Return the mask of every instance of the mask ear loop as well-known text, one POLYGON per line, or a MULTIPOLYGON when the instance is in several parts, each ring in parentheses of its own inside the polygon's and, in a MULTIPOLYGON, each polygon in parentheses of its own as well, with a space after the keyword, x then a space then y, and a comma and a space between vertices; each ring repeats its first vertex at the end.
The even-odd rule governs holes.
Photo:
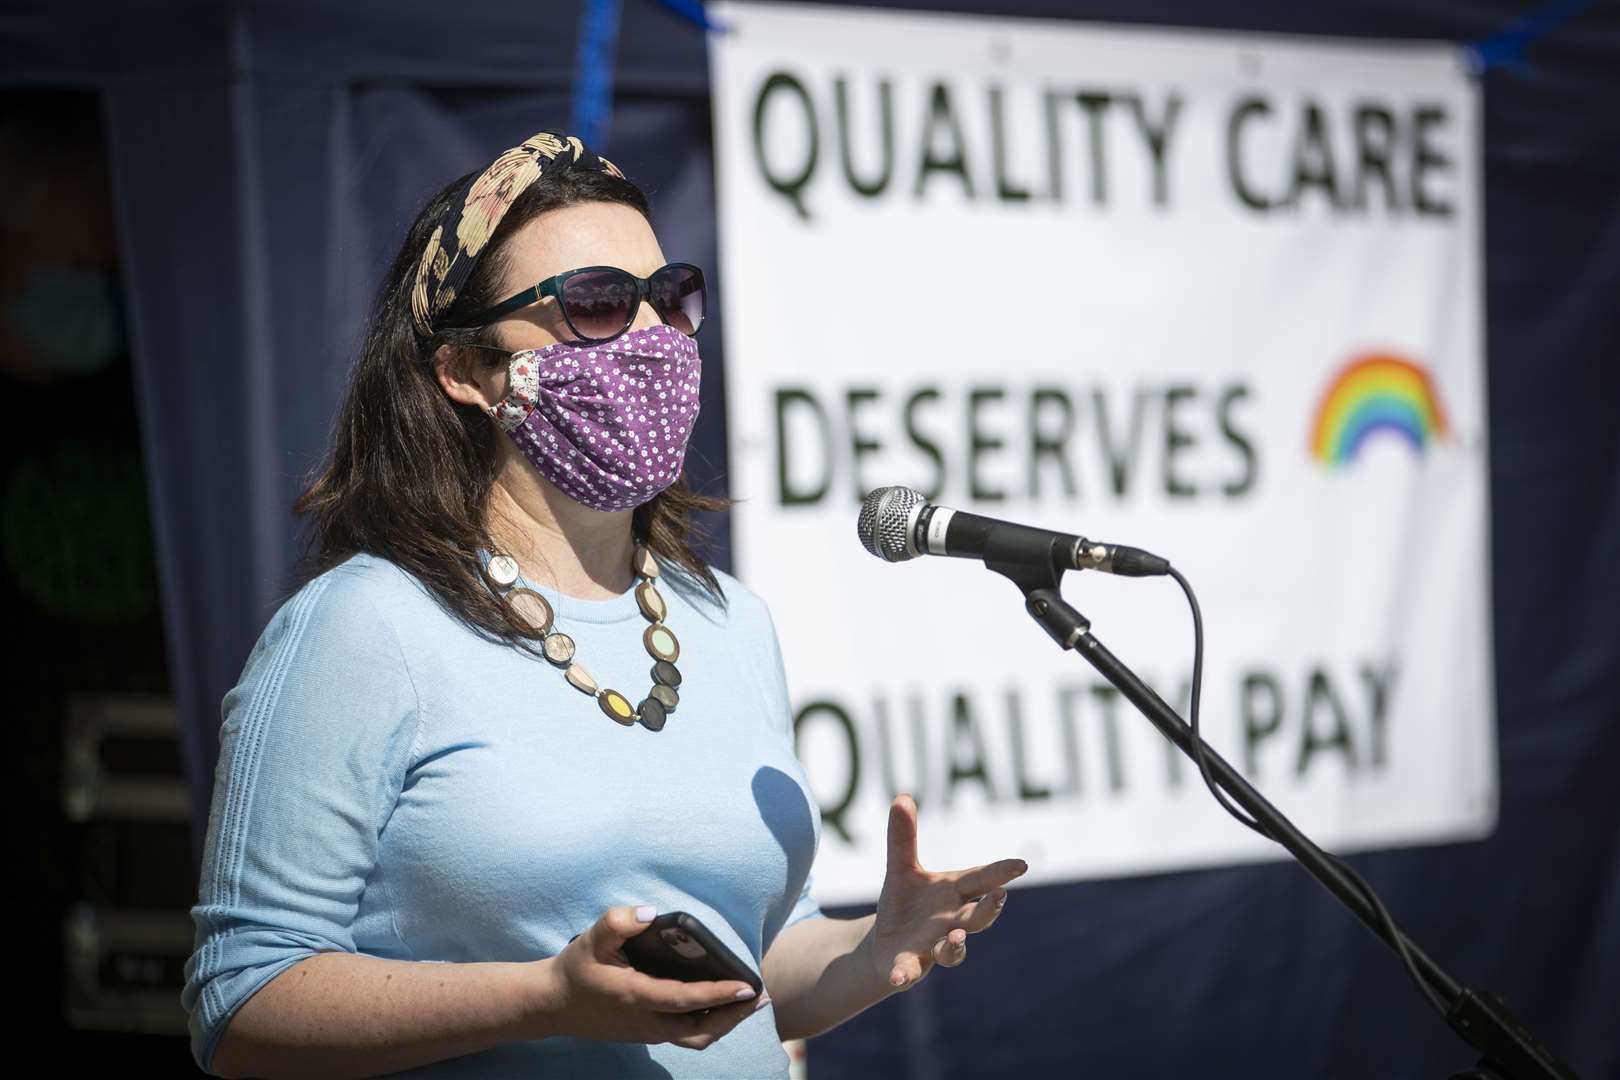
MULTIPOLYGON (((514 359, 520 354, 516 353, 508 353, 507 350, 474 342, 456 342, 447 344, 454 348, 480 349, 505 353, 514 359)), ((494 406, 481 406, 480 411, 484 413, 499 424, 500 417, 499 408, 501 402, 497 402, 494 406)), ((523 354, 531 355, 535 350, 519 350, 523 354)), ((509 366, 509 391, 510 389, 510 364, 509 366)))

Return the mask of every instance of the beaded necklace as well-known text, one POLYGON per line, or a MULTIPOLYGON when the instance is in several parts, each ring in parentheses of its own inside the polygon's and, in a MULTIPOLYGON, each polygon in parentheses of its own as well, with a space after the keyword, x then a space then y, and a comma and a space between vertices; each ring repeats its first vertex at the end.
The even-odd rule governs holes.
POLYGON ((682 677, 675 664, 681 650, 675 634, 663 623, 668 607, 654 584, 661 570, 651 552, 642 543, 635 544, 630 569, 640 579, 634 588, 636 603, 649 624, 642 635, 643 645, 654 661, 652 671, 653 687, 638 706, 632 707, 628 698, 614 689, 602 687, 575 658, 576 644, 570 636, 556 629, 553 606, 536 591, 516 584, 520 574, 516 560, 506 553, 494 552, 484 568, 485 577, 495 586, 514 622, 531 637, 540 641, 543 656, 562 670, 569 685, 595 698, 604 714, 627 728, 638 722, 652 732, 663 729, 668 713, 677 708, 682 677))

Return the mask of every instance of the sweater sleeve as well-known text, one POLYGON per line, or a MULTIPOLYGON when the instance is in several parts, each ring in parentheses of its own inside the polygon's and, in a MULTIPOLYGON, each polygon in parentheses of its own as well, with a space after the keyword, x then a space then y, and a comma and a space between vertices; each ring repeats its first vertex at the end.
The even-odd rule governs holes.
MULTIPOLYGON (((773 694, 779 715, 783 717, 782 736, 786 741, 789 754, 796 758, 794 719, 788 687, 784 660, 773 621, 767 609, 764 613, 765 635, 768 644, 770 675, 773 681, 773 694)), ((785 930, 799 922, 809 918, 824 917, 824 913, 812 894, 813 872, 807 876, 803 887, 781 930, 785 930)), ((813 797, 808 801, 815 820, 815 831, 819 842, 821 827, 819 811, 813 797)))
POLYGON ((806 919, 824 917, 824 913, 812 895, 813 874, 808 877, 799 897, 783 927, 784 930, 806 919))
POLYGON ((259 639, 237 684, 223 700, 223 721, 194 920, 195 947, 185 966, 182 1005, 188 1011, 192 1056, 208 1072, 219 1037, 239 1006, 282 971, 304 958, 326 951, 357 952, 351 928, 376 859, 379 837, 397 800, 420 730, 420 708, 397 638, 366 592, 376 580, 344 565, 310 582, 275 614, 259 639))

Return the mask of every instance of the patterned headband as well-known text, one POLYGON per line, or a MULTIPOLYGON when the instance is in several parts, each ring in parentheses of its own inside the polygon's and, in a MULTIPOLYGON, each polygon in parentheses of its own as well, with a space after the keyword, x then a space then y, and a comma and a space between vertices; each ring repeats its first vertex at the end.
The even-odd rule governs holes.
POLYGON ((542 176, 571 168, 586 168, 624 178, 617 166, 589 150, 578 137, 542 130, 500 155, 451 201, 433 232, 418 267, 412 297, 412 314, 418 333, 431 338, 435 320, 451 306, 508 209, 526 188, 542 176))

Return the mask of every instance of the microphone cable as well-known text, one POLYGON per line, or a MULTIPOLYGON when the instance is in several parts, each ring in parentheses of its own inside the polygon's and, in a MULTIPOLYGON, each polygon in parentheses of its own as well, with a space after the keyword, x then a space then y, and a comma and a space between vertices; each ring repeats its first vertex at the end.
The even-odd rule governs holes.
MULTIPOLYGON (((1193 755, 1206 786, 1219 804, 1233 817, 1249 829, 1273 842, 1280 842, 1259 823, 1232 803, 1217 783, 1209 767, 1200 730, 1199 709, 1203 655, 1203 628, 1200 608, 1192 587, 1185 577, 1172 566, 1166 572, 1175 579, 1185 594, 1191 610, 1194 632, 1194 657, 1188 725, 1191 729, 1193 755)), ((1448 1007, 1419 971, 1409 949, 1407 939, 1375 891, 1357 872, 1338 858, 1306 838, 1317 853, 1349 879, 1364 900, 1375 912, 1411 978, 1425 998, 1438 1014, 1449 1023, 1448 1007)))

